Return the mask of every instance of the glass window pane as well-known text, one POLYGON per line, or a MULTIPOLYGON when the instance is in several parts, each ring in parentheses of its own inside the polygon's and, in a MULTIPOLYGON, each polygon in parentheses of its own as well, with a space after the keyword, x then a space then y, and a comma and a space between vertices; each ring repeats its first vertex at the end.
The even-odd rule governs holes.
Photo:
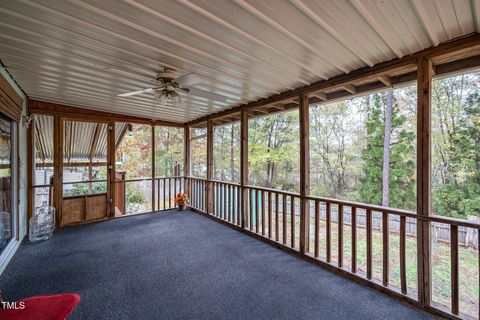
POLYGON ((3 201, 0 201, 0 254, 13 236, 14 225, 12 201, 12 184, 14 183, 12 171, 12 160, 13 156, 12 143, 12 136, 13 122, 2 115, 0 115, 0 197, 3 201))

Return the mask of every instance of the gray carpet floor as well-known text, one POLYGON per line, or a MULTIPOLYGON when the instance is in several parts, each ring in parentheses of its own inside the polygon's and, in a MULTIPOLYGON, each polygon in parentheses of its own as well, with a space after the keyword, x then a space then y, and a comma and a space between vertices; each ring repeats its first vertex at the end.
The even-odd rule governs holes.
POLYGON ((135 216, 116 220, 58 230, 53 239, 37 244, 26 243, 22 245, 9 266, 0 278, 0 288, 6 301, 12 301, 34 295, 73 292, 81 294, 81 302, 69 319, 299 319, 429 319, 426 315, 395 301, 380 293, 329 272, 196 213, 171 211, 162 213, 135 216))

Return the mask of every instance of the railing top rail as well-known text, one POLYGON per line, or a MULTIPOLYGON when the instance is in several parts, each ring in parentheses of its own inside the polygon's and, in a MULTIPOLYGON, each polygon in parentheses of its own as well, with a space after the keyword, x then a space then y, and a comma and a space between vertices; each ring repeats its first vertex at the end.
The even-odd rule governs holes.
POLYGON ((63 181, 62 184, 64 185, 75 184, 90 183, 105 182, 109 181, 106 179, 102 179, 100 180, 93 180, 77 181, 63 181))
POLYGON ((352 207, 379 212, 383 212, 392 214, 403 215, 409 217, 419 218, 416 212, 408 210, 395 208, 385 207, 382 206, 363 203, 345 200, 335 199, 323 197, 313 196, 306 196, 307 199, 315 201, 326 202, 334 204, 338 204, 346 206, 352 207))
POLYGON ((475 229, 480 230, 480 223, 461 219, 450 217, 444 216, 432 215, 428 217, 423 218, 430 221, 448 224, 457 226, 461 226, 475 229))
POLYGON ((118 183, 133 182, 147 181, 158 180, 173 179, 177 179, 186 178, 183 176, 167 176, 165 177, 159 177, 151 178, 153 177, 143 178, 130 179, 120 180, 115 180, 114 183, 118 183))
POLYGON ((216 183, 228 185, 236 186, 240 187, 241 185, 238 183, 232 182, 228 182, 220 180, 208 180, 215 183, 216 183))
POLYGON ((158 177, 155 177, 152 179, 156 180, 171 179, 178 179, 185 178, 185 176, 162 176, 158 177))
POLYGON ((280 190, 269 188, 248 185, 244 187, 246 187, 252 189, 269 192, 282 194, 283 195, 291 196, 296 197, 300 197, 300 194, 298 193, 287 191, 280 190))
MULTIPOLYGON (((427 216, 420 216, 414 211, 402 209, 386 207, 375 205, 351 201, 309 195, 304 197, 306 200, 316 201, 352 207, 395 215, 403 216, 420 220, 427 221, 449 224, 450 225, 461 226, 480 230, 480 223, 456 218, 435 215, 427 216)), ((263 191, 300 198, 302 196, 298 193, 292 192, 256 186, 246 185, 245 188, 263 191)), ((203 178, 193 177, 185 177, 193 180, 208 181, 227 185, 231 185, 241 187, 241 185, 236 183, 228 182, 217 180, 208 180, 203 178)))
POLYGON ((208 179, 199 177, 191 176, 187 176, 184 178, 187 178, 193 180, 197 180, 208 181, 206 180, 208 179))

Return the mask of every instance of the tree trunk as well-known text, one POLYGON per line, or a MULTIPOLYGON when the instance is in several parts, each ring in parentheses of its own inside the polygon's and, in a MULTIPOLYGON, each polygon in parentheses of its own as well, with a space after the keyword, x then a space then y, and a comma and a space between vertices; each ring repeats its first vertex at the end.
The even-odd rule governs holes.
POLYGON ((390 154, 391 132, 392 126, 391 122, 392 120, 393 98, 393 89, 389 89, 387 97, 387 101, 385 113, 385 122, 384 137, 383 160, 383 166, 382 170, 383 174, 382 185, 382 206, 389 206, 389 176, 390 154))

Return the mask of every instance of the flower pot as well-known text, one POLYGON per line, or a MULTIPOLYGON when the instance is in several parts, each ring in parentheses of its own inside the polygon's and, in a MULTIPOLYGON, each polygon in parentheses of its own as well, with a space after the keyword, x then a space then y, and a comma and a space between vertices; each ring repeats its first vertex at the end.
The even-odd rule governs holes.
POLYGON ((179 204, 178 209, 179 211, 183 211, 186 210, 186 204, 179 204))

